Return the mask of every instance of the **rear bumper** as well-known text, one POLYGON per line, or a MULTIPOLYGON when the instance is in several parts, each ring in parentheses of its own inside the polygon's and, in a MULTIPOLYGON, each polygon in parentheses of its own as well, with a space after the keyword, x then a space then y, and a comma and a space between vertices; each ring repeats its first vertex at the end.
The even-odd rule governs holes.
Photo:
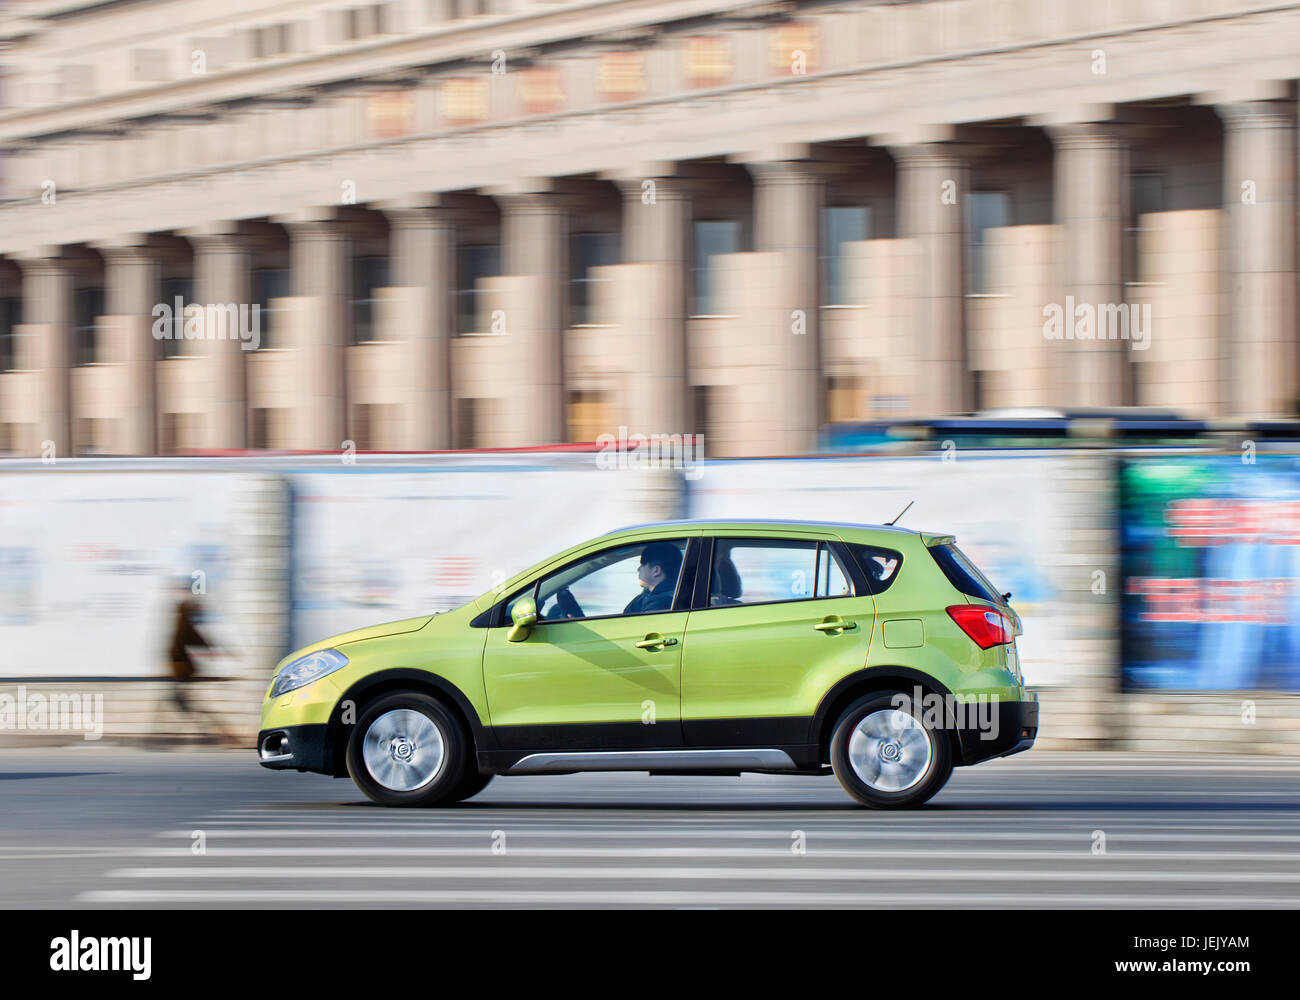
POLYGON ((977 707, 958 728, 962 766, 971 765, 990 759, 1012 755, 1030 749, 1035 741, 1038 728, 1038 703, 1036 699, 1016 702, 999 702, 977 707))
POLYGON ((332 748, 328 736, 328 726, 324 724, 306 724, 294 726, 276 727, 259 731, 257 745, 259 761, 262 766, 273 769, 287 769, 331 774, 335 774, 332 748))

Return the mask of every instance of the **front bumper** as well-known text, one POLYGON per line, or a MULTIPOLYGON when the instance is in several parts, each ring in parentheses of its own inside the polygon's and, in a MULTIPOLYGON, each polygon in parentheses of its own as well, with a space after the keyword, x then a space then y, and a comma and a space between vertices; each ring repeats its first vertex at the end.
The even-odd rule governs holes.
POLYGON ((329 737, 329 727, 325 724, 307 724, 277 727, 260 730, 257 743, 259 763, 268 768, 318 772, 331 775, 336 774, 333 747, 329 737))
POLYGON ((1025 701, 986 703, 982 706, 972 707, 957 727, 961 751, 961 766, 971 765, 990 759, 1012 755, 1030 749, 1035 741, 1038 728, 1038 700, 1034 699, 1025 701))

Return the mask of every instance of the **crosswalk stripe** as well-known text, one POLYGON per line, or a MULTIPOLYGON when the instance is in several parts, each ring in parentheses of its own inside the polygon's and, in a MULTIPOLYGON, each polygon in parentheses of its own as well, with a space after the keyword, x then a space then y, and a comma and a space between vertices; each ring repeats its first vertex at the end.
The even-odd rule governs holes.
MULTIPOLYGON (((770 848, 641 846, 633 847, 534 847, 510 846, 507 856, 600 858, 717 857, 756 858, 795 857, 787 842, 770 848)), ((487 841, 482 847, 255 847, 249 848, 206 846, 204 858, 365 857, 492 857, 487 841)), ((1226 863, 1300 861, 1300 852, 1144 851, 1106 851, 1104 863, 1139 861, 1208 861, 1226 863)), ((1037 861, 1057 859, 1078 859, 1089 851, 1086 845, 1073 851, 890 850, 887 856, 892 859, 930 859, 938 861, 977 861, 992 860, 1037 861)), ((806 855, 821 858, 858 858, 878 860, 883 856, 880 850, 854 850, 818 847, 813 844, 806 855)), ((139 848, 114 857, 167 858, 191 858, 195 856, 189 847, 168 848, 139 848)))
MULTIPOLYGON (((727 904, 749 906, 891 906, 942 907, 946 909, 1023 907, 1027 900, 1026 894, 982 894, 966 897, 949 893, 885 893, 857 892, 831 895, 760 890, 683 891, 679 890, 481 890, 468 888, 459 890, 395 890, 387 891, 327 889, 299 890, 268 889, 172 890, 95 890, 82 893, 77 899, 87 903, 162 904, 268 903, 279 907, 310 903, 379 904, 422 903, 441 905, 456 903, 527 906, 540 904, 573 905, 604 903, 621 908, 649 905, 687 905, 713 907, 727 904)), ((1146 909, 1161 901, 1189 908, 1294 908, 1294 899, 1272 899, 1251 895, 1193 894, 1173 893, 1166 899, 1149 892, 1130 895, 1055 894, 1031 898, 1036 906, 1069 908, 1133 906, 1146 909)))
POLYGON ((527 866, 489 867, 350 867, 332 866, 254 867, 153 867, 110 870, 109 877, 144 879, 184 878, 227 879, 371 878, 504 879, 700 879, 768 881, 810 880, 949 881, 997 881, 1009 879, 1044 882, 1105 881, 1199 883, 1245 882, 1300 883, 1300 871, 1223 872, 1131 870, 1111 871, 1094 864, 1076 871, 1011 868, 972 870, 923 868, 820 866, 792 860, 787 867, 527 866))
MULTIPOLYGON (((267 840, 284 837, 441 837, 490 836, 495 828, 505 828, 508 835, 545 837, 661 837, 789 837, 794 830, 801 830, 809 837, 826 837, 830 839, 887 840, 897 844, 898 832, 879 830, 819 830, 810 822, 767 830, 738 830, 726 827, 710 828, 706 830, 610 830, 576 830, 566 827, 532 827, 521 824, 508 828, 506 823, 480 821, 472 827, 449 828, 440 826, 401 830, 385 827, 352 827, 330 830, 307 827, 269 827, 264 830, 236 830, 224 827, 189 830, 165 830, 156 835, 165 839, 193 840, 195 830, 201 830, 207 839, 267 840)), ((1230 841, 1234 843, 1267 843, 1271 841, 1300 841, 1300 834, 1172 834, 1168 832, 1108 832, 1108 840, 1187 840, 1230 841)), ((1077 831, 989 831, 978 834, 986 840, 1088 840, 1093 830, 1077 831)), ((914 831, 910 836, 928 840, 970 840, 973 835, 969 830, 914 831)))

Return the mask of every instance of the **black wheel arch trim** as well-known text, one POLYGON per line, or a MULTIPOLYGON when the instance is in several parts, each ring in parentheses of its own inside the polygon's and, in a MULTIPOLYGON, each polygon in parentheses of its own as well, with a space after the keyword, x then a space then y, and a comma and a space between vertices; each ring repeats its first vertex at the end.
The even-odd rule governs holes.
MULTIPOLYGON (((877 666, 857 671, 841 679, 823 697, 814 715, 808 741, 820 747, 829 754, 830 729, 844 708, 856 699, 855 690, 859 688, 864 696, 873 689, 890 690, 890 681, 900 679, 914 682, 930 692, 947 699, 952 697, 952 692, 932 676, 914 668, 899 666, 877 666)), ((956 760, 962 760, 961 746, 954 746, 956 760)))
POLYGON ((332 756, 329 762, 336 774, 346 775, 346 764, 341 739, 348 730, 341 721, 345 703, 353 702, 359 705, 372 696, 389 691, 407 690, 423 688, 430 693, 440 694, 452 704, 468 725, 474 745, 470 750, 470 760, 477 750, 496 747, 496 741, 490 728, 483 725, 475 709, 461 690, 445 678, 429 671, 415 668, 389 668, 368 675, 355 681, 340 697, 332 710, 328 724, 329 742, 332 756))

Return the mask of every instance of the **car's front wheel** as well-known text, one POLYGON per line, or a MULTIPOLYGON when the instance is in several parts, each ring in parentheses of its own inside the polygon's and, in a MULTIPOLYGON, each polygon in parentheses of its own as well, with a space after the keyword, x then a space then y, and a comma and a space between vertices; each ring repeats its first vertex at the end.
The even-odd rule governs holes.
POLYGON ((866 697, 854 703, 841 715, 832 732, 830 751, 832 769, 844 789, 860 803, 875 808, 903 808, 921 804, 938 792, 949 778, 952 768, 951 744, 947 733, 928 724, 922 715, 921 706, 912 704, 909 697, 900 703, 898 692, 888 692, 866 697))
POLYGON ((415 692, 400 692, 382 696, 364 708, 349 738, 346 753, 347 769, 355 784, 371 800, 386 806, 430 806, 453 802, 465 784, 472 757, 472 745, 460 722, 435 698, 415 692))

